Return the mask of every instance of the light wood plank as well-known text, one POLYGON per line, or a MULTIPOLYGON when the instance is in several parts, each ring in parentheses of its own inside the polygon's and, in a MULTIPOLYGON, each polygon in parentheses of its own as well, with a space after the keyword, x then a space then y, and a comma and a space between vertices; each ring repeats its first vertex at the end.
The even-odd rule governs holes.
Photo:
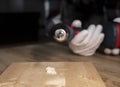
POLYGON ((86 62, 26 62, 24 63, 15 63, 9 66, 5 71, 0 77, 0 87, 106 87, 104 83, 96 69, 92 63, 86 62), (46 69, 48 69, 49 68, 53 70, 52 73, 47 71, 51 71, 46 69))

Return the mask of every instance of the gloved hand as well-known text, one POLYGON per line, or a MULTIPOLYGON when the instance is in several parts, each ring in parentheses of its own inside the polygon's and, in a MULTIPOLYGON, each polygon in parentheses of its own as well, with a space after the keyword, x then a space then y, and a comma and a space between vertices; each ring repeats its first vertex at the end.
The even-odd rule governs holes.
POLYGON ((83 30, 76 35, 69 43, 69 46, 72 51, 76 54, 84 56, 90 56, 94 54, 102 42, 104 38, 104 34, 100 32, 102 32, 102 26, 100 25, 94 26, 96 25, 90 25, 87 30, 83 30))

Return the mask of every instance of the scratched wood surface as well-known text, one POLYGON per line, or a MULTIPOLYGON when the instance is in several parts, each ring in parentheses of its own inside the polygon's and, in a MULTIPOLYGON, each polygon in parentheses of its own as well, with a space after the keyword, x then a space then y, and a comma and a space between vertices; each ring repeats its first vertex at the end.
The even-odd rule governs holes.
POLYGON ((92 63, 88 62, 24 62, 20 63, 16 63, 12 64, 4 71, 0 77, 0 87, 97 87, 106 87, 104 83, 96 69, 92 63))
POLYGON ((88 57, 79 56, 74 54, 70 51, 68 47, 63 45, 51 42, 43 42, 43 43, 19 44, 5 46, 1 46, 0 49, 0 73, 1 73, 11 64, 17 62, 69 62, 67 61, 74 62, 92 62, 95 66, 100 75, 105 83, 107 87, 120 87, 120 56, 108 56, 97 53, 95 55, 88 57))

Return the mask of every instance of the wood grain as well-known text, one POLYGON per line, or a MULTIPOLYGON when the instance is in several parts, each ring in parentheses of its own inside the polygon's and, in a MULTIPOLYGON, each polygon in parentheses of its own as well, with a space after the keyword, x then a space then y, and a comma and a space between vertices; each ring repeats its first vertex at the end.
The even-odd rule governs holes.
POLYGON ((96 68, 106 85, 108 87, 120 87, 120 55, 118 56, 105 55, 103 54, 97 53, 92 56, 87 57, 81 56, 76 55, 71 52, 68 47, 69 46, 58 44, 59 43, 50 42, 46 41, 46 42, 35 43, 17 44, 8 45, 2 46, 0 48, 0 74, 5 71, 7 67, 13 63, 18 62, 92 62, 96 68))
POLYGON ((92 63, 84 62, 26 62, 24 63, 15 63, 11 65, 7 69, 1 76, 0 79, 0 87, 97 87, 106 87, 104 83, 96 69, 92 63), (54 68, 56 73, 52 74, 47 72, 46 69, 47 67, 51 67, 54 68))

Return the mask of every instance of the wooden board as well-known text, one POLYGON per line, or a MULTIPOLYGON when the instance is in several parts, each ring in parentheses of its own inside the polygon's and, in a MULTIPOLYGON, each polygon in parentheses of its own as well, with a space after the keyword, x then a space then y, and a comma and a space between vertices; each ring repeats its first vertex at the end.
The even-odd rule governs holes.
POLYGON ((15 63, 11 65, 7 68, 5 72, 4 71, 0 77, 0 87, 106 87, 104 83, 96 69, 92 63, 86 62, 27 62, 23 63, 15 63))

